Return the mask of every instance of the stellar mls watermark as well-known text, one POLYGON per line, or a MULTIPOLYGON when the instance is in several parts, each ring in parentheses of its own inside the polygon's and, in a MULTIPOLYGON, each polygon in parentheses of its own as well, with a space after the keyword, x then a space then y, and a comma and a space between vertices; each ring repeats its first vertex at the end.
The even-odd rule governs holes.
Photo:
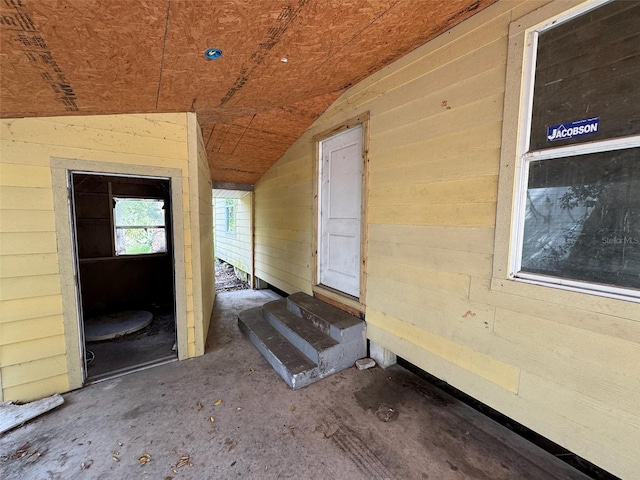
POLYGON ((602 237, 602 244, 607 245, 640 245, 640 237, 623 236, 619 236, 613 235, 614 236, 602 237))

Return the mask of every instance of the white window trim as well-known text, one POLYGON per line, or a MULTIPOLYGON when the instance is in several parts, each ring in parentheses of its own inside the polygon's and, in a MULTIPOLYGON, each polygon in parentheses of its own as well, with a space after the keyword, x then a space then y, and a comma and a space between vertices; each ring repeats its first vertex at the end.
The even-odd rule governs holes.
POLYGON ((113 195, 114 205, 112 209, 113 231, 113 249, 112 256, 117 257, 153 256, 166 256, 168 253, 167 223, 165 218, 162 225, 148 225, 144 226, 130 225, 117 225, 115 214, 115 203, 119 200, 137 200, 162 201, 165 209, 167 203, 165 199, 160 197, 134 196, 127 196, 113 195), (117 234, 119 229, 163 229, 165 237, 165 250, 157 252, 139 253, 127 254, 129 253, 118 253, 117 251, 118 235, 117 234))
MULTIPOLYGON (((506 276, 501 275, 500 259, 496 256, 494 267, 494 277, 542 286, 636 302, 640 302, 640 294, 637 290, 609 285, 585 282, 520 271, 523 244, 525 200, 525 193, 527 189, 529 165, 532 161, 555 158, 560 158, 591 153, 640 147, 640 135, 631 136, 567 146, 551 148, 529 152, 532 109, 538 39, 538 33, 607 3, 612 0, 591 0, 552 16, 520 32, 511 32, 510 57, 516 47, 520 49, 521 67, 521 79, 518 92, 519 108, 516 118, 518 123, 515 149, 516 167, 508 178, 512 181, 512 207, 508 245, 508 272, 506 276)), ((508 91, 505 101, 505 123, 508 116, 508 91)), ((499 208, 496 229, 500 229, 500 206, 499 208)), ((514 134, 512 130, 504 128, 503 135, 514 134)), ((505 167, 505 150, 500 164, 505 167)), ((499 232, 496 236, 496 252, 499 242, 499 232)), ((512 30, 522 27, 511 25, 512 30)), ((505 146, 503 137, 503 151, 505 146)))

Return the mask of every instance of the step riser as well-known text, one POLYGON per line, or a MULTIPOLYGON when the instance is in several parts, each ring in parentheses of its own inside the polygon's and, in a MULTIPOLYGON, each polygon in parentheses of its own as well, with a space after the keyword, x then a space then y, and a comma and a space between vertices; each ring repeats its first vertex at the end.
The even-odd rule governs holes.
POLYGON ((319 376, 317 369, 310 370, 297 374, 293 374, 287 370, 286 366, 281 362, 252 330, 243 322, 239 319, 238 324, 241 330, 254 346, 261 353, 276 372, 294 391, 318 380, 319 376))
POLYGON ((303 308, 293 302, 289 301, 287 305, 289 310, 294 314, 303 319, 309 322, 324 333, 330 336, 335 340, 339 342, 349 342, 360 341, 365 331, 365 325, 364 323, 351 327, 345 329, 341 329, 330 323, 326 320, 303 308))
POLYGON ((267 322, 286 338, 308 358, 312 361, 318 364, 320 372, 324 372, 332 365, 337 368, 347 368, 353 365, 355 361, 366 356, 366 340, 364 330, 360 331, 360 336, 354 341, 340 343, 335 346, 320 352, 284 324, 273 314, 263 309, 263 316, 267 322))
POLYGON ((312 345, 283 323, 279 321, 278 317, 271 313, 263 309, 262 311, 262 315, 267 322, 288 340, 299 350, 307 356, 307 358, 313 362, 320 363, 321 353, 316 350, 312 345))
POLYGON ((299 291, 286 299, 269 302, 261 307, 257 307, 240 312, 238 316, 239 327, 261 354, 292 389, 298 389, 332 374, 353 366, 357 360, 366 356, 366 327, 363 321, 299 291))
MULTIPOLYGON (((367 356, 366 347, 366 340, 363 333, 361 340, 357 342, 342 343, 332 349, 332 357, 326 364, 320 363, 320 371, 323 372, 329 368, 331 368, 335 371, 340 371, 353 366, 357 360, 367 356)), ((329 373, 324 374, 328 375, 329 373)))
POLYGON ((322 353, 317 351, 314 347, 278 319, 278 317, 268 311, 263 309, 263 316, 268 323, 280 333, 313 362, 320 363, 322 357, 323 357, 322 353))

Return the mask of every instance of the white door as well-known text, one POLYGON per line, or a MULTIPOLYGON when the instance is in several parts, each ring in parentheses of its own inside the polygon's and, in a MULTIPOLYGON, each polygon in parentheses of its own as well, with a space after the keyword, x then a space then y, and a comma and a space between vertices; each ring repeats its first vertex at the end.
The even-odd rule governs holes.
POLYGON ((362 161, 362 126, 358 126, 335 135, 320 142, 319 195, 319 283, 355 297, 360 297, 360 262, 362 161))

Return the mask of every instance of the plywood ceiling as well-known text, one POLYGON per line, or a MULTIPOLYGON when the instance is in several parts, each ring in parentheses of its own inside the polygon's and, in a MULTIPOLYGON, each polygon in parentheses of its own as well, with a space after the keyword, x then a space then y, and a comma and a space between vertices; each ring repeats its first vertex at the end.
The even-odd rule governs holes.
POLYGON ((253 184, 342 92, 352 85, 482 9, 496 0, 85 0, 0 0, 0 116, 6 117, 195 111, 201 124, 213 181, 253 184), (203 52, 211 46, 224 51, 218 60, 206 60, 203 52))

